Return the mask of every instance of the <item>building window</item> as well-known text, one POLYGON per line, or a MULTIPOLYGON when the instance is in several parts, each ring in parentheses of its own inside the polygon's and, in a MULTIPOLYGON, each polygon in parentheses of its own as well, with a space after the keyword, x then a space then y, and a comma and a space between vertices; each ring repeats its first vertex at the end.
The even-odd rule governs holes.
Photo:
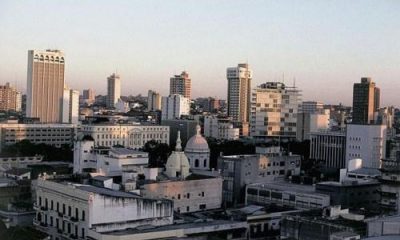
POLYGON ((187 213, 188 212, 190 211, 190 207, 188 205, 186 208, 187 213))
POLYGON ((181 199, 181 195, 179 193, 178 195, 178 199, 181 199))
POLYGON ((200 210, 202 210, 206 209, 206 204, 200 204, 199 207, 200 210))
POLYGON ((187 199, 191 198, 190 197, 190 193, 187 193, 187 199))
POLYGON ((82 221, 85 221, 85 212, 86 211, 82 210, 82 221))
POLYGON ((195 167, 199 167, 199 160, 197 159, 195 159, 195 167))

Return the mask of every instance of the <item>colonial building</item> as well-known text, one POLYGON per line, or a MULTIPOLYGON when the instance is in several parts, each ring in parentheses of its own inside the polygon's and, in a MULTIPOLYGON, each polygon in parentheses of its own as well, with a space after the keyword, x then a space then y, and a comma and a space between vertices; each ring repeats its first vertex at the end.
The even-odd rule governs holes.
MULTIPOLYGON (((156 181, 152 180, 145 181, 141 188, 141 192, 144 197, 159 198, 166 198, 174 201, 174 210, 180 213, 201 211, 204 210, 220 208, 222 201, 222 178, 209 175, 190 172, 190 164, 188 159, 182 149, 180 137, 178 132, 178 137, 175 151, 170 155, 166 164, 166 168, 164 173, 159 174, 156 181)), ((192 146, 195 150, 200 148, 195 145, 200 142, 194 141, 192 146)))
POLYGON ((169 144, 169 126, 150 125, 130 124, 106 123, 101 124, 86 124, 82 125, 79 132, 83 135, 87 135, 91 136, 94 140, 95 146, 101 146, 110 147, 116 145, 121 145, 128 148, 137 149, 142 148, 145 144, 147 142, 151 140, 157 141, 157 142, 169 144))
POLYGON ((198 124, 196 127, 196 135, 190 138, 186 145, 185 150, 185 154, 187 157, 189 161, 190 167, 191 169, 195 169, 208 170, 210 167, 210 150, 207 142, 205 138, 201 136, 201 128, 198 124))

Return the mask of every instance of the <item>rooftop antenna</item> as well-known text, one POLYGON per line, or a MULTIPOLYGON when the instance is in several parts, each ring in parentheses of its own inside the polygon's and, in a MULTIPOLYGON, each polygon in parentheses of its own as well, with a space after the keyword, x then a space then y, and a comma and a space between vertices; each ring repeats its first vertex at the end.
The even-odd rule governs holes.
POLYGON ((296 77, 294 77, 293 80, 293 87, 296 88, 296 77))
POLYGON ((282 76, 282 83, 285 83, 285 75, 283 71, 282 76))

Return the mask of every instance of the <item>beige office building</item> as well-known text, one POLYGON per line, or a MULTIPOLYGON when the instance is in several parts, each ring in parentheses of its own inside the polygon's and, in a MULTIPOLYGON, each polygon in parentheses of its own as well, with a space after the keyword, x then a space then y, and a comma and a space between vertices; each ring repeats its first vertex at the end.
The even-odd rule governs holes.
POLYGON ((116 103, 117 103, 121 96, 121 83, 120 76, 114 73, 107 78, 108 83, 107 88, 107 107, 112 108, 114 108, 116 103))
POLYGON ((65 71, 65 63, 64 54, 58 50, 47 50, 43 51, 33 50, 28 50, 28 63, 27 86, 27 102, 26 113, 27 117, 40 118, 40 121, 44 123, 57 123, 62 121, 62 105, 65 79, 64 75, 65 71))
POLYGON ((21 111, 21 99, 22 95, 21 92, 19 92, 13 87, 8 83, 5 84, 7 85, 0 86, 0 111, 21 111))
POLYGON ((228 90, 228 115, 232 118, 234 122, 248 123, 249 121, 250 107, 251 87, 252 71, 249 69, 248 64, 238 64, 238 67, 227 68, 228 90))
POLYGON ((149 90, 148 93, 148 101, 147 99, 148 107, 148 111, 157 111, 161 110, 161 99, 162 99, 160 94, 152 90, 149 90))
POLYGON ((189 74, 185 71, 184 71, 179 75, 174 75, 174 76, 170 78, 170 95, 179 94, 185 97, 186 98, 191 99, 191 79, 189 78, 189 74))
POLYGON ((267 82, 255 88, 252 94, 252 99, 251 120, 250 124, 251 128, 251 136, 258 138, 283 137, 288 138, 295 138, 297 131, 297 116, 299 107, 301 104, 301 97, 300 90, 294 87, 289 87, 282 83, 278 82, 267 82))

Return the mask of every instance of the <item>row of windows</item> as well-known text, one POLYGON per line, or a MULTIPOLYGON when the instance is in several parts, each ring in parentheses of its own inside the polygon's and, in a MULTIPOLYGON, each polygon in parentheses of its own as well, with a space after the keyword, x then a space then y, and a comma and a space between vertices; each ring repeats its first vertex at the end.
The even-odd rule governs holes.
POLYGON ((49 203, 49 201, 46 197, 43 202, 42 199, 42 197, 40 195, 38 198, 38 205, 41 207, 45 210, 50 210, 55 211, 62 214, 67 215, 70 217, 75 217, 78 221, 79 217, 80 217, 82 221, 85 221, 85 212, 86 211, 82 210, 80 216, 79 213, 79 209, 75 207, 75 211, 73 216, 73 207, 69 206, 65 206, 67 205, 64 203, 62 205, 58 202, 54 203, 54 202, 52 199, 49 203))

